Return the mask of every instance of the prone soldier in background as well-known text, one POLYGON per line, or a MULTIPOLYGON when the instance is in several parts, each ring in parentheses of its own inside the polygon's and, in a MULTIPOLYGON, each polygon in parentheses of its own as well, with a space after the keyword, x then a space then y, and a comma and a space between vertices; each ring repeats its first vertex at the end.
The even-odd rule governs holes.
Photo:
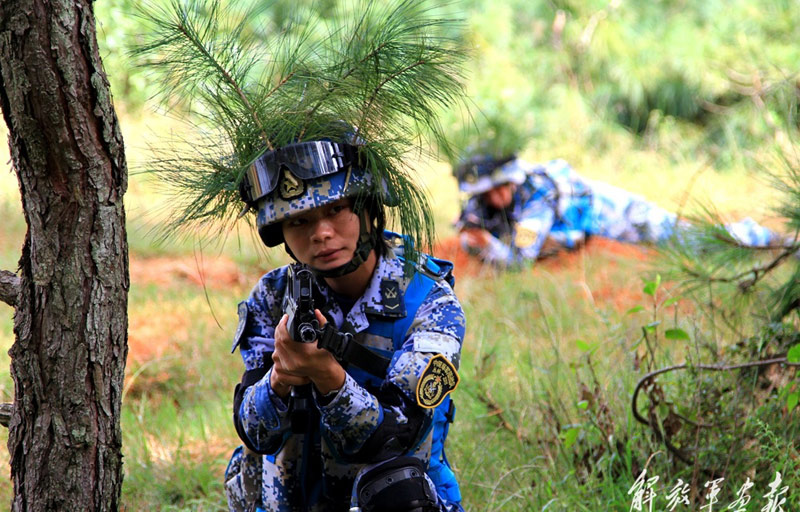
MULTIPOLYGON (((646 200, 640 196, 606 183, 581 177, 565 160, 554 160, 544 164, 530 164, 512 154, 497 157, 485 150, 465 157, 453 170, 459 184, 460 191, 468 196, 456 224, 463 248, 486 262, 501 266, 512 266, 554 254, 558 251, 579 247, 589 236, 600 236, 630 243, 661 243, 674 235, 681 236, 690 224, 676 215, 646 200)), ((784 243, 780 236, 749 218, 724 226, 735 242, 749 246, 765 247, 784 243)))

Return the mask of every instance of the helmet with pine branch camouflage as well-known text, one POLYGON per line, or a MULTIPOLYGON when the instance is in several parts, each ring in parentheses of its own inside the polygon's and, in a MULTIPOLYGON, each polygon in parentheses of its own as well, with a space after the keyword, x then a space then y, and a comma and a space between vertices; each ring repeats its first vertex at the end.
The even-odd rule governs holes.
POLYGON ((177 188, 177 199, 183 207, 169 227, 176 228, 199 224, 230 225, 243 200, 252 212, 262 242, 271 248, 282 243, 282 221, 343 198, 354 198, 354 209, 365 217, 383 214, 386 205, 408 239, 407 249, 427 247, 433 239, 433 218, 424 192, 411 176, 408 157, 410 148, 422 151, 420 135, 430 136, 431 147, 446 148, 448 144, 437 119, 438 112, 462 100, 461 66, 465 54, 449 20, 437 18, 431 7, 422 2, 365 2, 356 15, 327 16, 323 23, 293 21, 264 30, 268 20, 263 9, 236 10, 215 0, 176 0, 171 7, 142 13, 152 25, 137 53, 145 59, 144 66, 158 73, 170 104, 188 104, 197 115, 192 121, 206 139, 205 145, 194 141, 190 153, 175 157, 174 151, 150 165, 177 188))
POLYGON ((495 187, 508 183, 520 184, 526 179, 526 172, 515 154, 505 158, 497 159, 487 154, 480 154, 468 158, 457 166, 454 172, 459 183, 459 189, 469 195, 481 194, 495 187))

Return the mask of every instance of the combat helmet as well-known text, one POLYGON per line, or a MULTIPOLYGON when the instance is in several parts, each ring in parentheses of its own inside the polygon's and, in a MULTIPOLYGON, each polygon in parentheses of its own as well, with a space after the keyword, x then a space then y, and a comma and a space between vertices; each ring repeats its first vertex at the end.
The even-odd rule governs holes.
POLYGON ((138 52, 147 69, 156 72, 170 102, 177 96, 196 106, 193 122, 202 129, 203 148, 177 157, 173 155, 150 164, 163 178, 176 185, 182 208, 171 226, 177 228, 194 225, 230 226, 234 219, 243 218, 254 221, 263 244, 271 248, 283 242, 281 223, 286 219, 343 198, 354 198, 354 210, 361 215, 362 233, 353 263, 368 254, 377 234, 365 226, 368 219, 383 215, 387 206, 407 239, 412 259, 414 250, 429 246, 433 238, 433 218, 424 191, 413 179, 408 158, 410 149, 443 148, 449 146, 436 114, 463 100, 461 67, 465 54, 450 22, 419 1, 363 2, 356 17, 350 13, 340 17, 327 13, 324 23, 282 19, 289 25, 269 26, 268 11, 253 0, 252 11, 229 16, 216 0, 181 0, 154 14, 144 14, 152 25, 138 52), (421 148, 419 135, 426 135, 432 144, 421 148))
MULTIPOLYGON (((519 114, 514 115, 506 109, 488 102, 480 107, 478 116, 462 124, 454 136, 456 143, 463 150, 451 156, 452 173, 458 181, 460 191, 469 196, 481 194, 497 186, 509 183, 520 184, 525 181, 527 174, 527 167, 516 155, 522 150, 530 137, 530 131, 522 118, 519 114)), ((517 111, 524 111, 524 107, 518 107, 517 111)))
POLYGON ((360 233, 353 258, 347 263, 337 268, 324 271, 317 270, 318 274, 330 277, 344 275, 357 269, 368 257, 373 248, 380 247, 380 239, 385 223, 384 206, 397 207, 397 199, 391 195, 385 182, 373 184, 374 179, 368 168, 368 164, 358 144, 351 132, 345 139, 356 143, 321 140, 293 143, 264 153, 249 167, 240 184, 241 199, 256 212, 256 226, 261 239, 267 247, 274 247, 284 242, 281 223, 285 220, 325 205, 347 198, 353 199, 354 210, 360 219, 360 233))
POLYGON ((483 193, 495 187, 508 183, 521 184, 526 179, 526 172, 515 154, 500 158, 496 158, 488 154, 477 154, 464 160, 455 168, 454 173, 459 183, 459 190, 471 196, 483 193))

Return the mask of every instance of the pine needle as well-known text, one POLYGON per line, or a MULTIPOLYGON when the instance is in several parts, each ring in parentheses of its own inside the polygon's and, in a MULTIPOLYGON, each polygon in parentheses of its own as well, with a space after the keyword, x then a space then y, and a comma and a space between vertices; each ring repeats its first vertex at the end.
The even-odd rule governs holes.
POLYGON ((342 7, 328 19, 322 20, 309 15, 290 16, 286 23, 278 24, 270 17, 271 9, 260 2, 205 0, 172 0, 166 7, 144 2, 137 12, 150 28, 132 54, 160 85, 159 97, 167 108, 177 110, 192 123, 198 139, 188 146, 173 142, 155 154, 148 167, 173 193, 176 212, 164 229, 165 238, 179 232, 217 234, 207 228, 229 229, 242 207, 237 190, 247 167, 264 152, 295 142, 324 139, 343 140, 356 135, 377 193, 385 182, 397 206, 392 212, 416 248, 428 248, 433 240, 433 221, 427 196, 416 182, 406 160, 410 148, 423 153, 450 147, 437 117, 440 112, 461 102, 463 94, 461 67, 466 54, 454 35, 460 22, 440 17, 423 2, 404 0, 388 2, 356 1, 342 7))

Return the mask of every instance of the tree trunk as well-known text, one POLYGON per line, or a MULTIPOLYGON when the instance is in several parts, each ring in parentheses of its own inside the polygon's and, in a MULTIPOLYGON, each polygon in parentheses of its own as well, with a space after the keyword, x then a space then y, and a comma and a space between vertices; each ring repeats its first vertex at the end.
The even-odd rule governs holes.
POLYGON ((122 140, 96 43, 94 14, 90 0, 1 0, 0 5, 0 101, 9 132, 9 142, 28 228, 21 255, 14 326, 16 340, 10 351, 15 392, 8 444, 14 488, 13 511, 93 511, 118 510, 122 478, 120 412, 127 344, 128 261, 123 196, 128 182, 122 140))

